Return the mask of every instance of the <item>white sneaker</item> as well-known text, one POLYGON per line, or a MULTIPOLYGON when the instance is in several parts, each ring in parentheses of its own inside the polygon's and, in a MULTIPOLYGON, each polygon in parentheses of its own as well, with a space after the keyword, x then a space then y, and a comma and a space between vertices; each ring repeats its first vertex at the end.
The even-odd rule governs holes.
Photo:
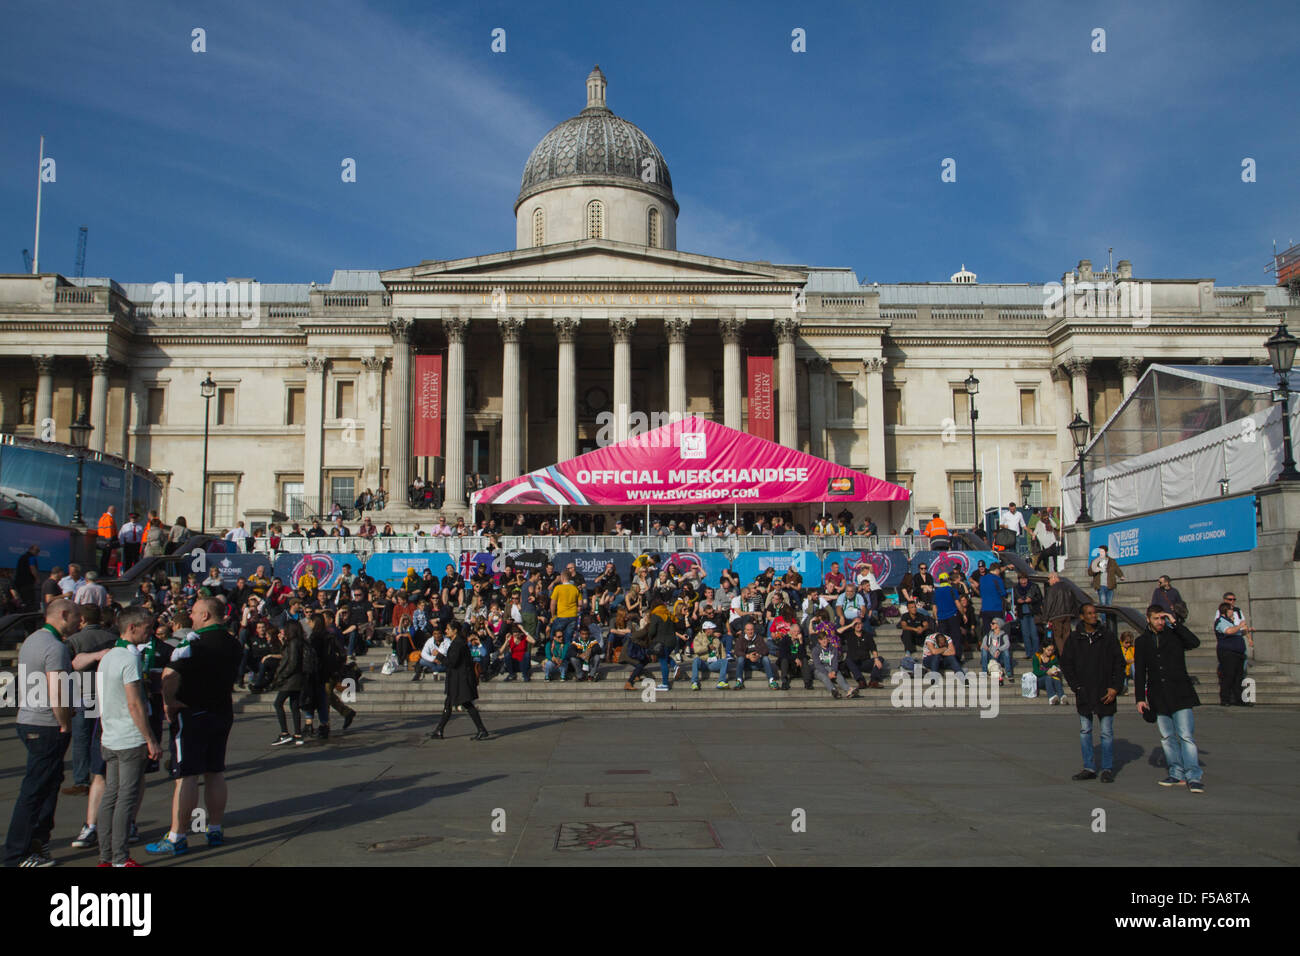
POLYGON ((93 847, 98 845, 97 830, 95 826, 86 824, 81 829, 77 837, 72 841, 71 846, 74 848, 84 848, 93 847))
POLYGON ((666 691, 670 690, 669 685, 661 683, 654 688, 658 691, 666 691))

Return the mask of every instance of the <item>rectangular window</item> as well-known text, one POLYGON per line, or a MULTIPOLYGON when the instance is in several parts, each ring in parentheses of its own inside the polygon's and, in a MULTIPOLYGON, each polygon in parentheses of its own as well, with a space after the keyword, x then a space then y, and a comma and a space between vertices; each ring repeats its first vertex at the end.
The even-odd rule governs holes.
POLYGON ((292 387, 287 390, 286 425, 305 425, 305 389, 292 387))
POLYGON ((165 390, 159 387, 148 388, 147 397, 147 425, 161 425, 163 422, 165 390))
POLYGON ((952 512, 954 525, 970 528, 974 525, 976 521, 974 499, 974 482, 969 479, 961 480, 956 478, 952 482, 952 512))
POLYGON ((218 388, 216 402, 216 425, 229 425, 234 423, 235 417, 235 388, 218 388))
POLYGON ((336 383, 335 400, 335 419, 348 419, 355 418, 355 383, 350 381, 340 381, 336 383))
POLYGON ((350 509, 354 503, 356 495, 355 488, 355 478, 334 476, 330 480, 330 499, 321 510, 327 510, 337 503, 344 509, 350 509))
POLYGON ((952 389, 953 399, 953 420, 959 426, 970 426, 970 396, 963 387, 952 389))
POLYGON ((235 521, 235 483, 231 481, 213 481, 211 485, 210 508, 210 525, 218 530, 231 528, 235 521))
POLYGON ((902 417, 901 389, 884 389, 885 425, 900 425, 904 424, 902 417))
POLYGON ((284 482, 283 487, 283 510, 288 516, 290 520, 301 520, 305 517, 306 507, 304 496, 305 487, 304 482, 284 482))
POLYGON ((850 421, 854 418, 855 404, 855 396, 852 382, 836 382, 836 419, 843 421, 850 421))
POLYGON ((1037 425, 1036 400, 1036 391, 1032 389, 1021 389, 1019 393, 1020 401, 1020 425, 1037 425))

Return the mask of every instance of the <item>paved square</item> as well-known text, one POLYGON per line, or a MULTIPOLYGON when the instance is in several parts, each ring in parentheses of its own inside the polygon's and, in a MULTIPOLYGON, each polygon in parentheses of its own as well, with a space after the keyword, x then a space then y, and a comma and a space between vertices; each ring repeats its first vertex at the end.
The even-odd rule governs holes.
MULTIPOLYGON (((198 835, 185 857, 147 860, 154 866, 627 864, 832 865, 990 864, 1003 865, 1298 865, 1300 712, 1263 708, 1235 712, 1207 706, 1196 713, 1207 793, 1157 787, 1163 759, 1155 730, 1127 713, 1116 722, 1116 783, 1070 782, 1080 763, 1077 724, 1071 709, 1049 714, 1005 714, 991 721, 969 714, 800 713, 602 718, 577 715, 484 715, 498 739, 472 742, 470 721, 455 719, 444 742, 424 738, 434 719, 362 718, 345 736, 296 748, 270 748, 277 727, 265 716, 240 716, 231 739, 226 846, 209 849, 198 835), (1098 810, 1104 811, 1105 832, 1093 832, 1098 810)), ((61 865, 93 866, 96 852, 69 848, 85 812, 85 797, 60 797, 53 853, 61 865)), ((0 813, 6 823, 23 773, 22 749, 10 716, 0 723, 0 813)), ((139 823, 150 840, 166 826, 170 787, 152 776, 139 823)))

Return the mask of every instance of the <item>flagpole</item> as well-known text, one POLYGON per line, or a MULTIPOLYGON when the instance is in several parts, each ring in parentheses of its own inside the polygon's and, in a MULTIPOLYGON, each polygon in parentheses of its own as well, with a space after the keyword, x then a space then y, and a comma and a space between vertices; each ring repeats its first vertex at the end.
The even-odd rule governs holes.
POLYGON ((32 275, 39 275, 39 253, 40 229, 42 178, 43 156, 44 135, 40 139, 40 150, 38 162, 38 189, 36 213, 34 249, 33 254, 32 275))

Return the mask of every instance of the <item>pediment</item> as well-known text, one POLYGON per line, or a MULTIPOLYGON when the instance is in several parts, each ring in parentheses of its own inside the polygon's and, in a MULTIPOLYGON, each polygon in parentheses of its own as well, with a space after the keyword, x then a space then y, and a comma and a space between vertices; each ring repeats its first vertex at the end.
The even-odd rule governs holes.
POLYGON ((806 277, 802 272, 761 262, 745 262, 603 240, 585 240, 463 259, 425 262, 413 267, 382 272, 381 279, 389 285, 411 282, 470 280, 481 278, 561 281, 567 279, 586 281, 597 279, 638 282, 698 282, 702 281, 789 284, 802 285, 806 277))

